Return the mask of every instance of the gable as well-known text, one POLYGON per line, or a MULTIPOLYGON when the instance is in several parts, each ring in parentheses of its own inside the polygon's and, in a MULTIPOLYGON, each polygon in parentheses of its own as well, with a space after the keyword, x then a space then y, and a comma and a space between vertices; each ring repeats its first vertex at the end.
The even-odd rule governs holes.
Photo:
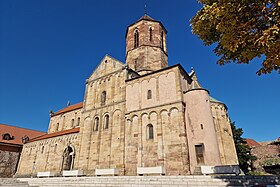
POLYGON ((93 72, 88 79, 90 81, 96 79, 100 77, 102 77, 116 71, 121 70, 124 64, 124 63, 121 62, 113 58, 108 55, 105 55, 105 56, 101 61, 94 71, 93 72))

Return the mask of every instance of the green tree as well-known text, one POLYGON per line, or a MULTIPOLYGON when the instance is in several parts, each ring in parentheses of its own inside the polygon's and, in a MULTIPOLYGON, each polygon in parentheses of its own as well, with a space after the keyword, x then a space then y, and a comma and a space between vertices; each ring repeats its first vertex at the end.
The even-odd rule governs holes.
POLYGON ((231 126, 233 134, 234 141, 236 149, 239 162, 240 167, 245 174, 249 172, 250 170, 249 168, 251 167, 252 161, 256 160, 256 157, 252 155, 251 155, 249 146, 246 144, 246 140, 245 139, 241 137, 243 133, 243 132, 242 128, 236 128, 235 123, 236 122, 231 122, 231 126))
POLYGON ((273 71, 280 73, 280 0, 198 0, 203 6, 191 20, 192 32, 197 35, 204 43, 204 45, 211 45, 217 42, 217 45, 214 51, 220 58, 217 63, 218 64, 223 65, 230 62, 238 64, 244 63, 247 64, 254 58, 263 56, 264 58, 261 69, 257 71, 258 75, 269 73, 273 71))

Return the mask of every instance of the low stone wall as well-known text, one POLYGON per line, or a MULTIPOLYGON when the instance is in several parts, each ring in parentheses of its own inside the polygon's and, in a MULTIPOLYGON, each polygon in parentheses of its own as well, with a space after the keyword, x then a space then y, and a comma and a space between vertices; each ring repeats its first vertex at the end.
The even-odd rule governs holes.
POLYGON ((0 177, 12 177, 15 172, 16 172, 16 168, 19 157, 19 153, 17 152, 13 152, 0 150, 0 177))

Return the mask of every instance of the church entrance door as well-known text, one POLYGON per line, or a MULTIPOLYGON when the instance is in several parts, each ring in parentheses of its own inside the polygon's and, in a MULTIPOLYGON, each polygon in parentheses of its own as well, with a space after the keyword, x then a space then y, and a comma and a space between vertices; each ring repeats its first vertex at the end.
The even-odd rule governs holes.
POLYGON ((195 149, 197 161, 197 163, 200 167, 200 165, 204 165, 204 156, 203 145, 195 145, 195 149))
POLYGON ((72 147, 68 146, 64 151, 63 155, 62 170, 69 170, 73 169, 74 159, 74 151, 72 147))

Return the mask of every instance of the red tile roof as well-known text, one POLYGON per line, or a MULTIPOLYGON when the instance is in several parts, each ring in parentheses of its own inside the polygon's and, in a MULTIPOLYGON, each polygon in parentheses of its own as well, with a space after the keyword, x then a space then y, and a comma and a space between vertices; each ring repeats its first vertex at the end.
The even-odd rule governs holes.
POLYGON ((252 139, 247 138, 245 139, 248 146, 251 147, 255 147, 260 146, 260 144, 254 140, 252 139))
POLYGON ((28 129, 14 126, 12 126, 4 124, 0 124, 0 143, 4 143, 13 144, 22 145, 22 137, 26 135, 27 137, 28 135, 29 139, 35 138, 42 135, 47 134, 44 132, 33 130, 28 129), (3 140, 2 135, 7 133, 10 134, 11 137, 14 136, 14 139, 8 140, 3 140))
POLYGON ((70 129, 62 131, 60 131, 48 134, 43 135, 30 140, 29 142, 33 142, 39 140, 46 139, 50 138, 64 135, 68 134, 77 133, 81 130, 80 129, 78 126, 78 128, 70 129))
POLYGON ((53 116, 61 114, 67 112, 74 110, 79 109, 83 107, 83 102, 79 102, 81 103, 77 103, 66 107, 60 110, 53 114, 51 115, 53 116))

